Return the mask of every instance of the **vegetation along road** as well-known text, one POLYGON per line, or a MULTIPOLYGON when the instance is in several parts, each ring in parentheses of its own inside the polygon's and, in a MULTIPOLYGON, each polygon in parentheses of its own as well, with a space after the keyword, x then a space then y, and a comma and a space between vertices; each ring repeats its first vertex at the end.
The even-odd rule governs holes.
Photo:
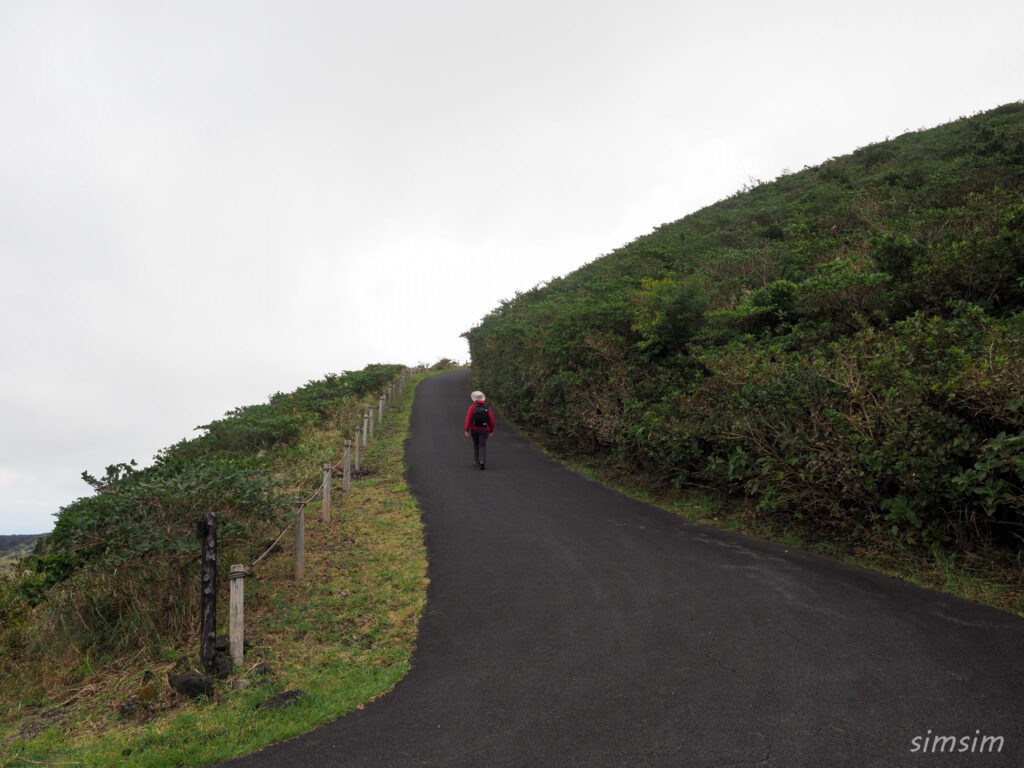
POLYGON ((876 766, 933 765, 1007 766, 1024 764, 1024 723, 1020 717, 1024 682, 1024 619, 814 555, 699 525, 623 497, 552 462, 499 419, 486 473, 476 471, 461 426, 472 385, 467 370, 428 378, 417 390, 406 457, 411 487, 420 500, 427 532, 430 586, 412 671, 391 693, 311 734, 229 763, 234 768, 278 766, 876 766))

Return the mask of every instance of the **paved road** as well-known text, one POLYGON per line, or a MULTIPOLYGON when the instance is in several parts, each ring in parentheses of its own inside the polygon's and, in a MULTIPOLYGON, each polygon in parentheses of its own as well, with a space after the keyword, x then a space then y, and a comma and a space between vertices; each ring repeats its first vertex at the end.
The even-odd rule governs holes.
POLYGON ((805 553, 689 523, 622 496, 553 464, 499 420, 485 473, 473 469, 471 446, 461 430, 471 388, 467 372, 454 372, 425 380, 417 390, 406 457, 411 486, 421 502, 427 533, 431 584, 413 669, 391 694, 306 736, 229 764, 235 768, 347 766, 399 767, 720 766, 1005 766, 1024 766, 1024 620, 805 553), (954 755, 938 737, 956 737, 954 755))

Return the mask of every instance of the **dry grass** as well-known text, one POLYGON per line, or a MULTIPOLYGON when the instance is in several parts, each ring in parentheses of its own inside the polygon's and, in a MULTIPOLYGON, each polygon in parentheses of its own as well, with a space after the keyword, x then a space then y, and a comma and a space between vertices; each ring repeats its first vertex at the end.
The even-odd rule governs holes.
MULTIPOLYGON (((342 494, 340 476, 333 485, 331 521, 321 522, 319 501, 306 508, 306 578, 299 584, 293 578, 293 535, 287 531, 279 549, 258 565, 246 583, 246 626, 248 645, 243 668, 216 684, 214 700, 185 701, 165 683, 182 656, 197 657, 197 638, 184 638, 176 648, 140 649, 132 657, 113 660, 60 658, 56 665, 74 669, 79 682, 73 687, 62 687, 58 670, 41 671, 45 682, 13 699, 0 692, 0 764, 7 766, 56 765, 106 766, 129 763, 140 766, 201 765, 223 760, 302 733, 389 690, 407 671, 426 594, 426 557, 418 508, 406 485, 402 460, 414 382, 408 383, 404 398, 391 408, 363 457, 364 474, 353 480, 349 494, 342 494), (272 693, 301 688, 306 696, 285 710, 256 712, 255 705, 272 693), (138 705, 134 713, 125 717, 118 707, 132 696, 138 705), (244 679, 249 687, 234 691, 233 683, 244 679)), ((346 435, 329 428, 307 436, 295 457, 316 471, 322 467, 325 447, 338 458, 346 435)), ((227 580, 222 578, 217 627, 227 632, 227 580)))

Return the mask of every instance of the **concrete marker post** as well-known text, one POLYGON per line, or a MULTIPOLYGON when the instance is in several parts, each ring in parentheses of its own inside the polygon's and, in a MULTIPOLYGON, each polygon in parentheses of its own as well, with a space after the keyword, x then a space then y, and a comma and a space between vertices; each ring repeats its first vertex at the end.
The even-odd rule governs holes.
POLYGON ((323 492, 322 515, 322 522, 327 523, 330 521, 331 489, 331 482, 332 468, 329 463, 325 463, 323 466, 324 477, 323 475, 323 492))
POLYGON ((228 575, 230 588, 229 605, 229 624, 230 652, 235 666, 241 668, 243 664, 244 650, 244 579, 247 574, 247 568, 241 564, 233 564, 228 575))
POLYGON ((294 579, 298 582, 304 581, 304 521, 304 508, 305 504, 301 497, 296 501, 297 513, 295 525, 294 579))

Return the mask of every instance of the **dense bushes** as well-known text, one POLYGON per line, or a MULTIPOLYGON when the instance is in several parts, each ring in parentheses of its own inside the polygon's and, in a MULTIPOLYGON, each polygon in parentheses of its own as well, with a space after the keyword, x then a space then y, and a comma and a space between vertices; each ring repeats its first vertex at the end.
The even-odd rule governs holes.
POLYGON ((841 528, 845 531, 880 530, 929 546, 984 540, 1013 544, 1012 532, 1024 530, 1024 414, 1020 413, 1024 395, 1024 327, 1021 316, 998 322, 973 305, 961 305, 951 320, 919 313, 883 332, 871 327, 808 355, 760 349, 706 355, 704 361, 716 374, 675 405, 674 418, 699 427, 698 437, 708 449, 686 468, 687 473, 755 495, 762 508, 802 516, 811 525, 841 528))
POLYGON ((467 334, 478 381, 507 412, 525 426, 542 430, 565 450, 599 454, 667 485, 711 485, 750 496, 760 508, 828 537, 887 536, 920 547, 1020 546, 1024 532, 1024 331, 1024 104, 1014 104, 928 131, 909 134, 746 191, 651 233, 569 275, 507 301, 467 334))
MULTIPOLYGON (((178 637, 193 634, 199 605, 197 593, 199 543, 196 537, 196 520, 207 510, 218 513, 218 558, 221 569, 233 562, 251 562, 286 522, 295 487, 310 478, 296 476, 296 448, 301 436, 330 424, 339 428, 354 425, 365 406, 364 395, 374 395, 401 371, 401 366, 379 365, 309 383, 292 394, 275 393, 267 403, 238 408, 202 428, 205 433, 162 450, 151 466, 139 470, 134 462, 111 465, 101 478, 82 473, 95 492, 62 507, 53 532, 41 541, 17 578, 6 578, 0 586, 0 655, 29 663, 62 654, 71 659, 110 657, 134 648, 176 644, 178 637)), ((16 674, 16 665, 8 665, 8 672, 16 674)))

